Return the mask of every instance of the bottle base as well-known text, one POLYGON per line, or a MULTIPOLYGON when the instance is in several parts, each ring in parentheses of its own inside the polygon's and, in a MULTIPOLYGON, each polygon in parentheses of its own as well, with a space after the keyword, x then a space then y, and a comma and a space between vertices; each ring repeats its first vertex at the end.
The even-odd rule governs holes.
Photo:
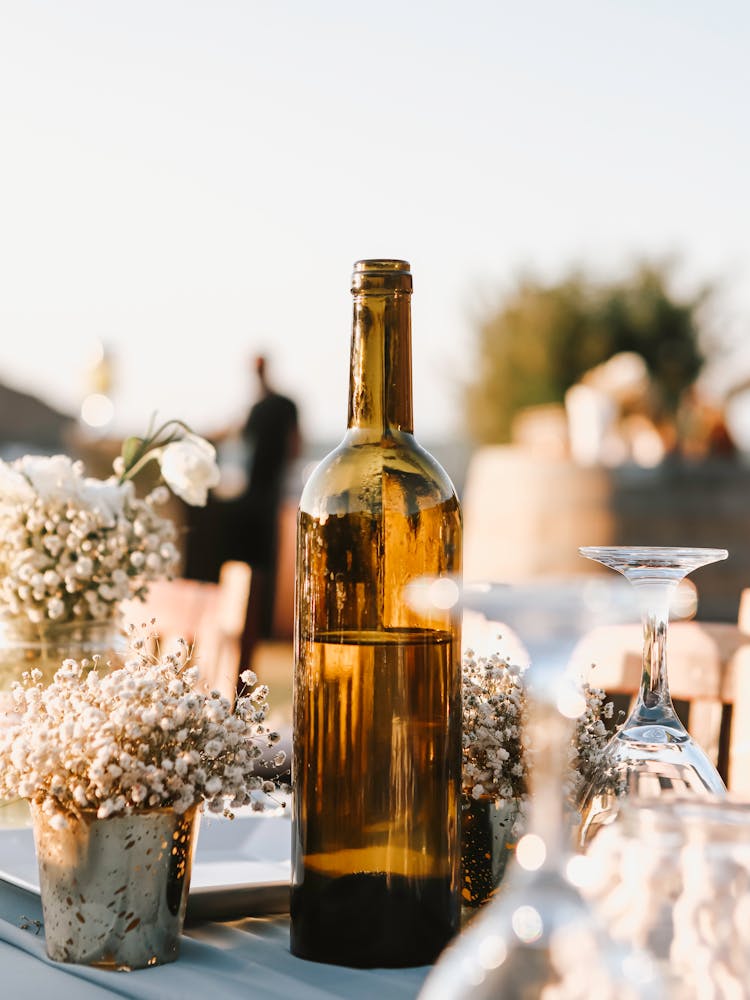
POLYGON ((362 968, 386 968, 413 967, 432 964, 458 930, 460 913, 457 894, 451 891, 450 879, 439 878, 410 879, 383 873, 359 873, 337 877, 316 874, 306 870, 303 885, 291 889, 291 951, 295 956, 312 961, 362 968))

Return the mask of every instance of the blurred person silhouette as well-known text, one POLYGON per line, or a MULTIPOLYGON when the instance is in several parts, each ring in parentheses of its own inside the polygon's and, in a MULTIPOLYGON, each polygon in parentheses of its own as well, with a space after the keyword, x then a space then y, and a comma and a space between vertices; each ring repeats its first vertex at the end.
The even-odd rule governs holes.
POLYGON ((669 448, 671 433, 661 419, 662 408, 658 391, 644 358, 636 352, 617 352, 604 362, 586 371, 579 381, 567 390, 565 397, 570 453, 575 462, 584 466, 606 465, 614 466, 629 462, 648 467, 656 466, 663 460, 669 448))
POLYGON ((242 444, 243 486, 230 497, 222 496, 221 487, 211 495, 208 507, 193 520, 185 575, 201 579, 217 579, 221 564, 228 560, 245 561, 252 567, 252 613, 257 616, 255 627, 259 637, 267 637, 272 632, 279 514, 286 475, 290 464, 300 453, 300 432, 297 406, 291 399, 276 391, 268 380, 268 360, 264 354, 252 358, 251 369, 257 381, 256 401, 251 405, 243 424, 209 435, 210 440, 219 447, 236 438, 242 444))
POLYGON ((271 572, 275 569, 276 534, 277 520, 285 476, 290 462, 300 454, 300 436, 297 406, 291 399, 275 391, 268 381, 266 356, 259 355, 254 358, 253 364, 258 383, 258 399, 251 408, 240 433, 245 451, 246 490, 238 497, 239 517, 233 542, 237 553, 243 552, 245 556, 236 555, 262 571, 271 572))

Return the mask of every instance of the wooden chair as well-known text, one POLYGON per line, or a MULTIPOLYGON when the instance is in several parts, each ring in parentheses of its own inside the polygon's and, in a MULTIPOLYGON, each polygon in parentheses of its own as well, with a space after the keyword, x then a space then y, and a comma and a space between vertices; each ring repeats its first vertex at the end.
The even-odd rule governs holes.
POLYGON ((194 646, 194 660, 199 669, 201 680, 208 687, 218 689, 225 697, 233 698, 237 688, 239 673, 248 667, 254 643, 254 617, 251 612, 251 569, 245 562, 230 561, 222 565, 218 584, 180 578, 169 581, 157 581, 151 585, 145 602, 135 601, 125 602, 123 623, 140 625, 155 619, 156 636, 162 651, 169 651, 181 637, 194 646))
POLYGON ((738 617, 738 627, 744 641, 730 661, 726 672, 723 695, 726 701, 732 705, 732 720, 728 752, 728 761, 730 781, 730 790, 742 796, 750 798, 750 588, 744 588, 741 595, 738 617))
MULTIPOLYGON (((690 732, 712 759, 731 791, 743 795, 750 795, 750 589, 744 592, 738 624, 692 621, 675 621, 670 624, 667 642, 668 673, 670 692, 677 710, 690 732)), ((609 696, 629 696, 631 703, 639 687, 642 667, 642 631, 639 625, 605 627, 590 633, 579 646, 576 656, 579 667, 590 682, 604 689, 609 696)))

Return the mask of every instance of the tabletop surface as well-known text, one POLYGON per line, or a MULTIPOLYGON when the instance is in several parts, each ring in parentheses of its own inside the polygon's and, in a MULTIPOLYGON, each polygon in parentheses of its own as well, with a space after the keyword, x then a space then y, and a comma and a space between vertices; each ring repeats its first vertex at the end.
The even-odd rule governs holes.
POLYGON ((148 1000, 184 1000, 188 996, 205 997, 212 995, 228 1000, 293 998, 297 1000, 321 1000, 332 997, 344 1000, 369 1000, 380 995, 395 1000, 409 1000, 416 997, 429 969, 363 970, 308 962, 293 956, 289 950, 289 917, 250 918, 226 923, 202 923, 187 927, 181 942, 181 955, 175 963, 125 974, 53 962, 45 955, 40 898, 5 883, 0 883, 0 968, 2 972, 1 996, 14 1000, 37 1000, 41 997, 53 997, 57 1000, 85 1000, 108 997, 124 997, 148 1000))

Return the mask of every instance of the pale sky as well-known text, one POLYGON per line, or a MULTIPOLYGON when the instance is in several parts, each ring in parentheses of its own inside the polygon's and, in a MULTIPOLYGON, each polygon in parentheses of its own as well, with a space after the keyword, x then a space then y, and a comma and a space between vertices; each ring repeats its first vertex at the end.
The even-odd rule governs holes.
POLYGON ((721 283, 720 331, 737 341, 750 329, 750 138, 750 7, 742 0, 565 0, 353 3, 349 0, 0 0, 0 377, 75 411, 85 390, 83 371, 99 338, 110 345, 117 367, 118 429, 139 431, 153 412, 182 417, 204 432, 241 416, 253 390, 246 359, 260 349, 270 352, 275 383, 298 399, 308 438, 336 437, 345 429, 352 262, 364 256, 395 256, 411 260, 414 277, 415 431, 427 440, 461 433, 460 382, 472 372, 475 321, 523 268, 554 278, 575 263, 612 275, 640 255, 679 254, 684 285, 707 279, 721 283))

